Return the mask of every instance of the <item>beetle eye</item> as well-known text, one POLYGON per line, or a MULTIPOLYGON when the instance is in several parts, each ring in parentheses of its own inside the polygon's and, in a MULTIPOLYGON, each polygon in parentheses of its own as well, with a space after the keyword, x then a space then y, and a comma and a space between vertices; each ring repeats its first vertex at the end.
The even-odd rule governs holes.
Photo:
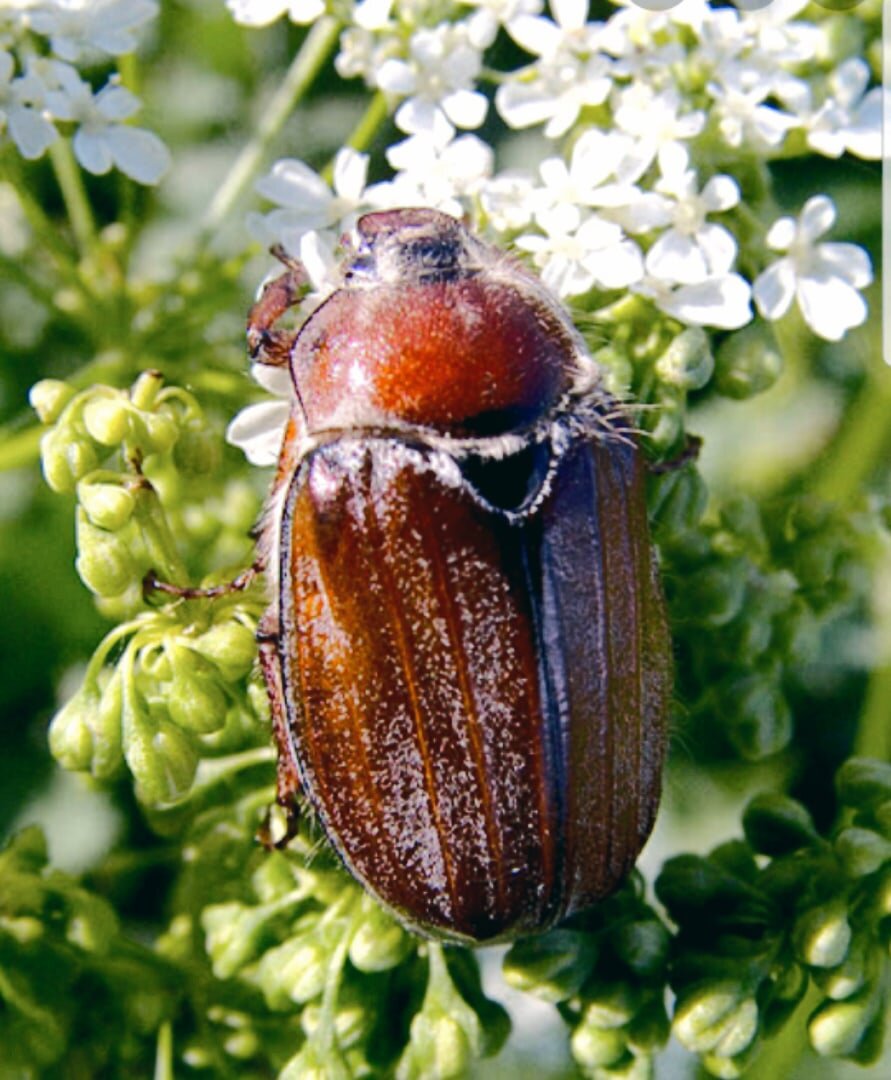
POLYGON ((430 238, 406 243, 405 249, 408 260, 421 270, 441 271, 448 271, 458 268, 461 252, 461 246, 459 241, 454 239, 430 238))
POLYGON ((366 249, 357 253, 349 262, 345 268, 344 277, 348 280, 354 276, 367 276, 372 274, 376 268, 376 261, 371 251, 366 249))
POLYGON ((550 447, 545 443, 535 442, 519 451, 501 458, 470 456, 460 462, 461 471, 466 480, 486 502, 499 509, 517 511, 534 499, 547 476, 550 462, 550 447))

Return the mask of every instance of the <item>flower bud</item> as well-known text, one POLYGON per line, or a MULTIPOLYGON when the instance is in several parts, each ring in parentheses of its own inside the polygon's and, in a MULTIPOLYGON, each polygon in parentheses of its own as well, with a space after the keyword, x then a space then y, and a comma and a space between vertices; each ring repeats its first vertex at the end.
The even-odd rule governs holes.
POLYGON ((660 990, 633 1018, 627 1028, 626 1033, 629 1047, 643 1054, 651 1054, 666 1044, 670 1033, 670 1024, 660 990))
POLYGON ((815 843, 819 838, 810 815, 800 803, 784 795, 773 793, 766 793, 757 796, 750 801, 743 814, 743 827, 747 840, 757 852, 773 856, 788 854, 815 843))
POLYGON ((76 528, 78 554, 75 564, 78 574, 91 591, 100 596, 119 596, 139 575, 134 559, 120 534, 109 532, 92 524, 83 508, 79 507, 77 511, 76 528))
POLYGON ((220 439, 201 421, 189 420, 181 429, 174 448, 174 462, 181 471, 190 475, 203 475, 213 472, 219 465, 221 454, 220 439))
POLYGON ((257 657, 257 646, 254 631, 237 620, 233 619, 215 624, 204 633, 188 642, 190 648, 213 663, 227 682, 237 681, 249 673, 257 657))
POLYGON ((271 903, 293 891, 297 885, 294 866, 287 856, 278 851, 272 851, 261 863, 251 877, 251 884, 261 903, 271 903))
POLYGON ((803 962, 813 967, 830 968, 837 966, 844 960, 851 942, 852 931, 847 919, 847 909, 842 901, 832 901, 809 909, 799 916, 794 925, 792 935, 793 947, 803 962))
POLYGON ((412 1019, 410 1048, 414 1069, 403 1069, 404 1058, 397 1073, 397 1080, 405 1080, 409 1077, 435 1077, 439 1080, 460 1080, 465 1076, 473 1054, 473 1047, 467 1033, 457 1020, 438 1010, 434 1012, 424 1009, 412 1019))
POLYGON ((586 987, 584 997, 585 1005, 583 1022, 599 1029, 608 1029, 622 1027, 629 1023, 634 1016, 641 1003, 641 992, 627 982, 616 982, 590 988, 586 987))
POLYGON ((843 962, 833 968, 818 970, 813 973, 814 980, 825 995, 832 1000, 845 1000, 859 991, 866 981, 867 969, 867 949, 863 939, 854 938, 843 962))
POLYGON ((162 374, 156 370, 147 370, 140 374, 130 388, 129 395, 132 404, 139 410, 150 410, 154 407, 158 394, 162 387, 164 380, 162 374))
POLYGON ((285 1009, 292 1003, 303 1004, 322 994, 327 976, 329 953, 320 942, 309 934, 288 940, 283 945, 265 951, 257 967, 256 980, 271 1009, 285 1009))
POLYGON ((731 621, 741 610, 745 594, 747 566, 743 559, 725 559, 704 568, 688 582, 684 599, 687 616, 702 626, 719 627, 731 621))
POLYGON ((597 950, 592 937, 579 931, 558 929, 542 935, 521 940, 512 946, 503 961, 503 970, 506 981, 515 988, 529 992, 547 1001, 557 1003, 576 995, 596 962, 597 950))
POLYGON ((383 971, 396 966, 409 954, 414 946, 412 940, 402 927, 397 923, 376 904, 369 904, 368 915, 360 924, 350 943, 349 956, 352 963, 358 970, 368 973, 383 971))
POLYGON ((570 1046, 573 1057, 583 1069, 591 1069, 606 1068, 619 1063, 628 1050, 623 1031, 614 1029, 602 1029, 584 1020, 573 1031, 570 1042, 570 1046))
POLYGON ((856 878, 872 874, 891 858, 891 844, 876 832, 870 829, 851 827, 843 830, 835 840, 835 850, 847 874, 852 878, 856 878))
POLYGON ((226 698, 217 681, 218 677, 213 669, 190 649, 171 643, 165 649, 170 658, 173 674, 165 700, 166 707, 173 722, 185 730, 199 734, 209 734, 219 730, 225 723, 227 708, 226 698))
POLYGON ((29 393, 29 402, 43 424, 50 424, 56 421, 64 408, 74 395, 76 391, 64 381, 53 379, 44 379, 33 385, 29 393))
POLYGON ((68 493, 74 490, 77 481, 98 466, 99 460, 92 445, 82 437, 68 424, 46 431, 41 441, 42 470, 48 486, 57 493, 68 493))
POLYGON ((224 1044, 224 1048, 227 1054, 237 1060, 242 1060, 246 1061, 256 1056, 262 1050, 262 1044, 257 1032, 247 1029, 242 1029, 226 1037, 224 1044))
POLYGON ((75 905, 65 929, 66 940, 77 947, 98 955, 106 954, 119 928, 115 913, 108 903, 99 897, 85 892, 80 892, 77 896, 75 905))
POLYGON ((691 327, 684 330, 673 339, 665 351, 656 362, 655 371, 659 378, 678 389, 689 391, 701 389, 710 380, 714 367, 714 361, 709 346, 709 339, 704 330, 699 327, 691 327))
POLYGON ((814 1050, 822 1056, 847 1057, 855 1052, 864 1034, 874 1019, 878 1006, 878 996, 873 987, 866 987, 856 995, 843 1001, 826 1003, 816 1010, 808 1022, 808 1034, 814 1050))
POLYGON ((746 760, 757 761, 780 751, 788 744, 792 731, 792 719, 790 709, 779 687, 768 677, 753 674, 733 681, 726 689, 724 696, 725 706, 729 714, 727 732, 730 741, 740 755, 746 760))
POLYGON ((891 764, 871 758, 851 758, 842 765, 836 776, 836 786, 840 800, 846 805, 861 810, 869 810, 891 798, 891 764))
POLYGON ((663 474, 656 480, 654 493, 650 505, 656 528, 670 536, 695 528, 701 519, 708 501, 708 491, 702 478, 695 468, 689 467, 663 474))
POLYGON ((720 982, 707 985, 685 996, 676 1009, 673 1024, 673 1031, 681 1043, 688 1049, 697 1053, 709 1053, 722 1057, 732 1058, 746 1049, 755 1037, 758 1027, 758 1008, 754 999, 745 995, 741 987, 734 983, 720 982))
POLYGON ((93 756, 93 734, 91 723, 98 709, 100 697, 97 685, 84 683, 77 692, 53 717, 49 730, 49 744, 52 755, 63 768, 70 771, 86 771, 90 769, 93 756))
POLYGON ((637 977, 644 978, 661 976, 667 961, 670 938, 668 931, 657 919, 651 918, 622 924, 617 930, 613 938, 613 946, 617 954, 637 977))
POLYGON ((125 759, 137 783, 137 795, 142 802, 152 805, 174 802, 185 794, 193 781, 198 762, 198 756, 192 737, 175 724, 163 720, 153 729, 153 724, 140 717, 136 719, 125 717, 125 759))
POLYGON ((782 356, 769 333, 762 325, 755 323, 726 337, 717 351, 715 367, 714 384, 720 394, 735 399, 744 399, 765 391, 776 382, 783 370, 782 356))
POLYGON ((112 483, 90 483, 82 480, 77 487, 78 499, 91 523, 100 528, 109 531, 116 531, 124 527, 130 519, 135 505, 133 494, 126 488, 112 483))
POLYGON ((278 1080, 353 1080, 354 1074, 348 1067, 336 1044, 319 1047, 314 1040, 308 1040, 297 1054, 289 1060, 278 1074, 278 1080))
POLYGON ((112 397, 97 397, 87 403, 83 410, 83 419, 84 425, 91 438, 102 445, 110 447, 119 445, 127 437, 129 430, 128 404, 122 394, 116 394, 112 397))
POLYGON ((179 430, 174 420, 167 415, 142 412, 133 418, 134 434, 136 439, 142 444, 146 453, 164 453, 170 450, 177 440, 179 430))
POLYGON ((205 946, 217 978, 227 979, 238 973, 243 967, 254 959, 261 947, 267 924, 270 918, 268 909, 264 907, 248 907, 236 901, 206 907, 201 916, 201 923, 205 933, 205 946))

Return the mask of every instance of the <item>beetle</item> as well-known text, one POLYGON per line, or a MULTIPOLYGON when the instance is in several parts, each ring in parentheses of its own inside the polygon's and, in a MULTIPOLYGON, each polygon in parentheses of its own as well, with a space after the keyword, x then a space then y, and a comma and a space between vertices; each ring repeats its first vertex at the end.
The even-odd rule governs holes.
POLYGON ((279 799, 290 805, 302 791, 348 871, 403 922, 423 935, 470 943, 504 940, 549 927, 612 892, 626 878, 651 829, 659 798, 673 670, 664 604, 646 517, 643 456, 623 408, 602 389, 600 372, 563 307, 531 272, 444 213, 425 208, 367 213, 344 243, 338 286, 295 332, 276 328, 279 318, 300 299, 306 280, 297 262, 265 289, 249 317, 248 340, 255 360, 289 366, 295 397, 261 531, 260 556, 270 574, 272 599, 258 633, 279 758, 279 799))

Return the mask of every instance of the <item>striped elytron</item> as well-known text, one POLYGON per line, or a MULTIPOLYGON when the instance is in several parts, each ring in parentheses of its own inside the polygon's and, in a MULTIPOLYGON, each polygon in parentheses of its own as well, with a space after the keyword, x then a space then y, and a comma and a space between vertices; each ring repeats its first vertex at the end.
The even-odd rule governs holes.
POLYGON ((551 925, 611 892, 630 870, 651 828, 658 802, 671 678, 670 645, 645 511, 643 460, 620 408, 600 389, 598 371, 564 310, 533 275, 445 215, 428 209, 367 214, 346 243, 339 287, 295 333, 272 328, 304 286, 298 264, 269 286, 251 313, 249 340, 255 358, 289 366, 296 394, 263 530, 262 553, 274 580, 274 599, 261 628, 261 654, 273 707, 282 800, 304 791, 343 861, 356 878, 409 925, 428 934, 466 941, 504 939, 551 925))

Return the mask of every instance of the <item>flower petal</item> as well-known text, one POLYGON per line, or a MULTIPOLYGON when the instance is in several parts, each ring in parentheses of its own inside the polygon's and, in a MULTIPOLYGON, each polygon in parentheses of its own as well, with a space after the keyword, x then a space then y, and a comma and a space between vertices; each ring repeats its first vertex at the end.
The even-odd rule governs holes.
POLYGON ((442 99, 441 106, 447 117, 456 127, 468 129, 478 128, 484 121, 488 107, 488 102, 485 96, 478 92, 465 89, 459 89, 449 94, 442 99))
POLYGON ((813 277, 805 277, 799 281, 797 289, 797 300, 805 321, 818 336, 830 341, 839 341, 848 329, 861 325, 866 319, 868 312, 866 302, 856 290, 838 278, 820 279, 813 277))
POLYGON ((805 204, 799 217, 799 234, 806 242, 812 242, 827 232, 832 226, 836 219, 836 210, 833 202, 827 195, 818 195, 809 199, 805 204))
POLYGON ((873 281, 873 273, 869 256, 865 250, 857 245, 849 243, 826 243, 818 246, 816 253, 820 270, 830 276, 836 277, 856 288, 864 288, 873 281))
POLYGON ((284 401, 268 401, 248 406, 237 414, 227 428, 226 439, 229 443, 241 449, 251 464, 259 466, 275 465, 278 458, 284 431, 290 412, 290 404, 284 401))
POLYGON ((110 126, 106 132, 107 144, 115 164, 119 170, 140 183, 148 185, 156 184, 169 167, 171 161, 169 150, 159 137, 149 130, 116 124, 110 126))
POLYGON ((750 308, 751 290, 749 284, 738 274, 729 274, 698 284, 681 286, 667 299, 658 303, 662 310, 689 324, 710 326, 726 329, 736 329, 748 323, 753 316, 750 308))
POLYGON ((777 320, 787 313, 794 297, 796 280, 794 263, 788 257, 775 262, 757 277, 753 285, 753 294, 759 311, 767 320, 777 320))

